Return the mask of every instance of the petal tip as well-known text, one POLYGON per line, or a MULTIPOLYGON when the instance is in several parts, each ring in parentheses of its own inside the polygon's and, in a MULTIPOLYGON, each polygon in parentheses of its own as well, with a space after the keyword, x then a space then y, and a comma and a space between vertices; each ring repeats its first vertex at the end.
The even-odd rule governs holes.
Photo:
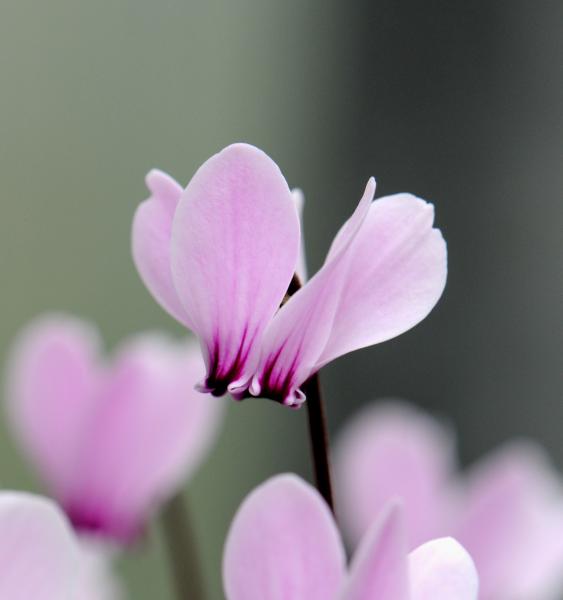
POLYGON ((153 168, 145 175, 145 183, 148 190, 153 194, 157 193, 159 188, 164 185, 173 185, 178 186, 177 182, 169 175, 165 172, 157 168, 153 168))
POLYGON ((211 393, 212 389, 207 385, 207 379, 203 379, 203 380, 195 384, 194 389, 199 392, 204 394, 211 393))
POLYGON ((217 156, 226 157, 231 156, 241 158, 259 157, 268 156, 265 152, 256 146, 246 142, 236 142, 227 146, 217 153, 217 156))
POLYGON ((258 377, 258 376, 255 375, 252 379, 249 389, 249 391, 252 395, 257 397, 260 395, 262 388, 261 383, 258 377))
POLYGON ((283 405, 293 409, 299 409, 304 403, 306 399, 305 395, 301 389, 295 389, 290 392, 284 399, 282 403, 283 405))

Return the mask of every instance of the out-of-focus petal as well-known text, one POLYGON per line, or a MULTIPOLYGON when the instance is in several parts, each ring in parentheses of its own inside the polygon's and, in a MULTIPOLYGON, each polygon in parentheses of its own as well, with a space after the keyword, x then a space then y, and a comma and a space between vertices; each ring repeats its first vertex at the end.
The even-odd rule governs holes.
POLYGON ((407 554, 403 520, 400 505, 392 504, 386 508, 380 518, 372 527, 363 540, 353 559, 348 577, 340 596, 340 600, 409 600, 409 586, 407 568, 407 554))
POLYGON ((74 524, 81 529, 92 531, 127 542, 137 536, 153 509, 172 494, 199 463, 216 435, 223 407, 222 400, 210 398, 194 390, 194 382, 203 375, 204 368, 200 353, 195 343, 187 344, 182 348, 163 337, 147 334, 135 338, 121 349, 100 393, 96 416, 82 442, 80 454, 76 458, 74 478, 71 493, 62 501, 74 524))
POLYGON ((226 541, 223 566, 225 592, 228 600, 329 600, 334 597, 344 577, 345 557, 341 541, 330 511, 316 490, 295 476, 283 475, 274 477, 254 490, 244 501, 234 519, 226 541))
POLYGON ((485 600, 500 598, 545 600, 559 598, 563 589, 563 503, 560 483, 542 450, 531 443, 520 442, 508 445, 473 468, 463 486, 459 488, 460 510, 452 530, 454 537, 460 541, 474 559, 480 575, 481 597, 485 600))
POLYGON ((77 600, 122 600, 125 596, 122 586, 113 569, 114 549, 101 542, 85 537, 79 539, 80 552, 78 574, 78 586, 77 600))
POLYGON ((304 284, 307 280, 307 273, 306 254, 303 221, 303 212, 305 200, 302 190, 297 188, 292 190, 292 196, 299 216, 301 227, 301 231, 300 250, 296 269, 296 273, 301 283, 304 284))
POLYGON ((62 514, 52 502, 39 497, 21 493, 5 492, 0 494, 0 598, 7 600, 75 600, 77 567, 78 563, 78 547, 70 529, 62 514))
MULTIPOLYGON (((348 352, 388 340, 406 331, 424 319, 439 299, 445 286, 447 271, 447 255, 446 246, 439 230, 432 228, 434 213, 432 205, 409 194, 399 194, 379 199, 372 203, 368 214, 358 234, 348 248, 349 263, 330 337, 318 362, 319 367, 348 352)), ((333 261, 348 236, 346 224, 335 239, 326 263, 333 261)))
POLYGON ((175 286, 194 330, 200 338, 204 350, 208 375, 202 388, 221 396, 231 384, 233 389, 244 385, 255 368, 263 331, 278 308, 293 276, 298 258, 300 231, 297 211, 288 186, 277 165, 261 150, 246 144, 233 144, 204 163, 196 173, 182 195, 174 220, 172 239, 172 269, 175 286))
POLYGON ((183 190, 181 186, 170 176, 160 170, 151 170, 146 177, 146 184, 152 196, 138 206, 134 217, 132 231, 132 248, 133 260, 142 279, 148 289, 160 305, 180 322, 191 328, 189 319, 177 295, 172 279, 170 256, 173 218, 183 190))
POLYGON ((411 590, 411 600, 478 600, 479 578, 473 561, 465 549, 456 541, 452 538, 443 538, 430 541, 417 548, 409 556, 409 575, 411 590))
POLYGON ((35 320, 22 332, 16 341, 7 367, 7 407, 14 431, 28 457, 37 467, 41 476, 53 494, 59 497, 65 496, 72 486, 79 449, 96 407, 96 400, 101 374, 96 364, 99 343, 97 332, 79 320, 60 315, 49 315, 35 320))
POLYGON ((446 512, 449 508, 445 491, 453 466, 453 437, 441 424, 410 405, 397 401, 385 401, 372 404, 361 411, 345 427, 336 441, 334 453, 335 488, 343 524, 350 540, 355 545, 372 524, 391 498, 398 497, 403 504, 409 550, 430 539, 444 534, 443 527, 446 512))
POLYGON ((348 249, 356 235, 361 230, 362 224, 368 213, 375 189, 375 181, 370 179, 359 205, 346 226, 346 239, 331 261, 327 261, 321 270, 303 287, 294 294, 275 316, 265 333, 259 369, 249 390, 254 396, 262 395, 290 406, 298 406, 303 402, 304 396, 298 388, 315 370, 315 366, 329 338, 342 287, 348 266, 348 249))

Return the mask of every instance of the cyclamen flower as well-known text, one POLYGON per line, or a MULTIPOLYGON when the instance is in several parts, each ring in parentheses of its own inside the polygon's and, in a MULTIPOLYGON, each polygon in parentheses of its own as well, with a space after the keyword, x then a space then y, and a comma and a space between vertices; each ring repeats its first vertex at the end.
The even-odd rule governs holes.
POLYGON ((121 346, 110 365, 99 358, 99 341, 95 331, 90 325, 69 317, 53 316, 40 319, 28 326, 17 342, 9 364, 8 407, 15 434, 50 492, 61 504, 76 528, 122 543, 131 542, 140 534, 153 511, 175 491, 202 461, 216 435, 222 411, 218 401, 212 402, 192 388, 204 370, 199 350, 195 344, 176 343, 156 334, 138 335, 121 346))
POLYGON ((393 497, 399 497, 404 505, 410 549, 436 536, 452 535, 467 549, 475 561, 480 577, 480 600, 557 600, 563 592, 563 485, 541 449, 528 442, 510 443, 482 460, 464 476, 456 474, 453 437, 445 427, 430 417, 406 405, 389 403, 364 409, 343 431, 335 448, 335 478, 337 495, 344 523, 352 541, 359 539, 369 528, 383 506, 393 497))
POLYGON ((102 557, 87 554, 74 535, 64 515, 53 502, 42 497, 16 492, 1 492, 0 497, 0 598, 7 600, 92 600, 116 600, 118 596, 113 579, 102 557), (97 563, 93 569, 93 559, 97 563))
POLYGON ((400 505, 389 505, 362 541, 348 569, 343 544, 330 510, 316 490, 294 475, 281 475, 268 480, 246 498, 235 517, 226 541, 223 565, 224 588, 227 600, 477 600, 478 578, 471 558, 458 542, 450 538, 434 540, 407 554, 404 519, 400 505))
POLYGON ((322 268, 280 308, 300 261, 300 228, 295 199, 277 165, 263 151, 246 144, 233 144, 203 163, 184 191, 169 175, 152 170, 145 179, 152 196, 138 207, 133 224, 133 256, 140 275, 157 301, 170 313, 199 336, 208 372, 200 388, 217 396, 229 391, 238 398, 250 394, 275 400, 290 406, 299 406, 305 399, 300 386, 325 364, 346 353, 393 338, 419 323, 430 311, 442 293, 446 279, 446 245, 439 231, 433 228, 433 206, 409 194, 399 194, 374 201, 375 181, 370 179, 357 209, 337 234, 322 268))

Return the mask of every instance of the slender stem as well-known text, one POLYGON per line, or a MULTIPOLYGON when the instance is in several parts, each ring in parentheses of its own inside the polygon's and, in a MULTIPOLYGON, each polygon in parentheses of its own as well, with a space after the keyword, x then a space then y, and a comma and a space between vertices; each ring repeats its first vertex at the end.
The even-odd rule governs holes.
POLYGON ((326 415, 322 398, 318 373, 314 374, 303 384, 302 389, 306 396, 306 404, 308 411, 308 420, 310 440, 316 484, 317 488, 331 509, 334 514, 334 506, 329 455, 329 440, 326 415))
POLYGON ((161 520, 176 590, 176 596, 178 600, 204 600, 205 596, 201 576, 201 569, 198 555, 196 549, 196 542, 185 497, 182 492, 178 492, 167 504, 163 509, 161 520))
MULTIPOLYGON (((329 440, 326 415, 321 392, 319 376, 315 372, 301 387, 306 396, 310 442, 316 486, 334 514, 334 508, 329 455, 329 440)), ((294 274, 289 286, 282 305, 301 288, 302 284, 297 274, 294 274)))

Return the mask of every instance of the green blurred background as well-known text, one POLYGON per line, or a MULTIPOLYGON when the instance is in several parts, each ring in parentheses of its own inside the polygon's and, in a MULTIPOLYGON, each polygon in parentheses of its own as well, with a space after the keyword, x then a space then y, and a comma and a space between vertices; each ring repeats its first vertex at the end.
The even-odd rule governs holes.
MULTIPOLYGON (((185 184, 199 164, 228 143, 241 140, 259 145, 277 161, 291 184, 306 193, 305 223, 310 266, 318 266, 335 230, 353 208, 369 175, 378 177, 380 194, 408 190, 435 202, 439 223, 449 244, 451 274, 446 295, 430 318, 410 333, 384 345, 342 359, 323 373, 332 430, 361 404, 377 396, 402 396, 448 416, 459 429, 462 460, 469 461, 511 435, 531 435, 545 443, 559 465, 563 464, 561 383, 562 263, 561 259, 563 91, 562 2, 377 1, 373 2, 223 0, 206 2, 127 0, 2 0, 0 7, 0 227, 2 294, 0 349, 3 357, 18 328, 43 310, 65 310, 98 322, 109 348, 130 332, 157 328, 182 333, 148 296, 131 263, 129 233, 132 213, 146 194, 142 177, 151 166, 161 167, 185 184)), ((232 406, 221 442, 189 487, 212 598, 221 598, 220 563, 223 539, 234 510, 248 490, 272 473, 291 469, 309 477, 304 411, 292 412, 266 402, 250 401, 232 406)), ((131 599, 172 598, 157 526, 145 544, 120 562, 131 599)), ((7 488, 38 488, 0 420, 0 483, 7 488)))

